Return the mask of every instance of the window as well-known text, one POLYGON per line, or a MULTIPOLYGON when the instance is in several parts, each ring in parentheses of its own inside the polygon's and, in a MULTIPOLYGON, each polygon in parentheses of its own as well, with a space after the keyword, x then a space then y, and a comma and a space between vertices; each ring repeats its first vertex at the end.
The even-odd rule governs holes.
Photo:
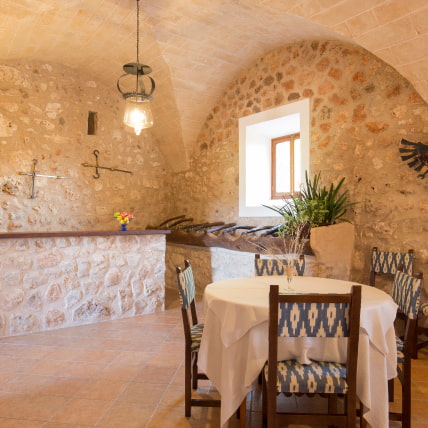
MULTIPOLYGON (((279 155, 275 154, 275 165, 273 169, 272 140, 293 136, 294 159, 293 168, 294 190, 298 190, 305 179, 305 171, 309 171, 309 163, 310 143, 309 139, 310 119, 310 99, 304 99, 299 101, 251 115, 239 119, 239 217, 269 217, 276 216, 275 212, 263 206, 281 205, 278 198, 273 198, 273 185, 272 174, 275 167, 275 193, 288 193, 292 191, 284 177, 291 177, 290 168, 290 160, 284 165, 284 161, 276 163, 279 155), (295 134, 300 134, 300 138, 296 138, 295 134)), ((287 143, 290 146, 291 142, 289 141, 282 146, 279 141, 277 150, 287 153, 287 143)))
POLYGON ((299 191, 298 185, 300 174, 300 133, 297 133, 272 139, 271 164, 271 199, 283 199, 299 191))

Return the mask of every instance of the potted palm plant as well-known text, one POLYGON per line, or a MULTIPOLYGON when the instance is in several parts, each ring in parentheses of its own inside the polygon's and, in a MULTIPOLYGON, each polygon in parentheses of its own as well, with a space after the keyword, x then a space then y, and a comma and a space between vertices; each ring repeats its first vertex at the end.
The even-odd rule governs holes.
POLYGON ((350 222, 344 217, 349 207, 356 204, 355 202, 350 202, 349 197, 348 190, 341 190, 346 177, 344 177, 340 180, 337 185, 331 184, 329 187, 325 186, 321 186, 321 173, 316 174, 312 181, 308 176, 307 172, 305 172, 305 183, 298 195, 292 196, 288 199, 284 199, 284 203, 281 207, 267 206, 266 207, 273 210, 278 213, 283 217, 282 231, 286 233, 293 234, 296 225, 303 223, 307 224, 308 229, 323 226, 332 225, 341 222, 350 222))
POLYGON ((344 177, 336 184, 330 184, 330 186, 321 185, 321 173, 316 174, 311 181, 306 171, 305 176, 305 182, 299 194, 285 200, 281 207, 270 206, 266 207, 280 214, 283 220, 279 233, 286 234, 293 236, 298 229, 304 238, 310 238, 310 246, 317 259, 335 271, 331 276, 349 280, 354 243, 354 227, 345 216, 349 208, 357 203, 350 201, 348 190, 343 190, 344 177), (307 225, 302 232, 301 224, 307 225))

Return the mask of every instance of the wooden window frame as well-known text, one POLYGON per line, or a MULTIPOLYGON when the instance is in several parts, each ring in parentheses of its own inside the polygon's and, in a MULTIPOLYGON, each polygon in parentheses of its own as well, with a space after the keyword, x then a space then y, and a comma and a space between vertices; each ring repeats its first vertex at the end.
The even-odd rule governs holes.
POLYGON ((289 197, 298 193, 295 188, 294 171, 295 167, 294 150, 294 143, 296 139, 300 139, 300 132, 271 139, 271 200, 290 198, 289 197), (277 185, 276 180, 276 162, 277 158, 276 153, 276 148, 277 144, 282 143, 287 141, 291 142, 290 143, 290 186, 291 192, 282 193, 278 193, 276 190, 277 185))

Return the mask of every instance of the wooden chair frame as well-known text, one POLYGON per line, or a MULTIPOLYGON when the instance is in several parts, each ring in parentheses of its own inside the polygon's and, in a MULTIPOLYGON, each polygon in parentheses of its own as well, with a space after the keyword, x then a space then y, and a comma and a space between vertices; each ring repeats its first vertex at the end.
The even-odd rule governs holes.
MULTIPOLYGON (((191 344, 192 346, 191 328, 198 324, 198 319, 195 301, 193 297, 190 302, 183 298, 180 291, 180 296, 182 303, 181 310, 184 330, 185 342, 185 417, 191 417, 191 406, 204 407, 220 407, 221 401, 217 399, 193 398, 192 395, 192 387, 195 391, 198 386, 198 379, 208 379, 207 375, 198 371, 198 351, 192 351, 191 344)), ((183 272, 179 266, 176 269, 179 291, 181 286, 180 283, 180 275, 183 275, 182 281, 185 281, 184 272, 191 267, 189 260, 185 260, 185 268, 183 272)))
MULTIPOLYGON (((401 366, 397 364, 397 376, 401 384, 402 396, 402 406, 401 413, 395 412, 390 412, 389 416, 391 420, 402 421, 402 428, 411 428, 411 361, 413 357, 414 347, 417 331, 417 325, 418 317, 412 319, 400 310, 400 319, 404 319, 405 324, 403 341, 404 345, 404 361, 401 366)), ((389 398, 390 402, 394 400, 394 378, 388 381, 389 398)), ((423 273, 415 273, 414 278, 421 280, 421 289, 423 284, 422 285, 423 273)))
POLYGON ((331 425, 336 425, 340 424, 349 427, 355 428, 357 399, 356 390, 356 377, 360 319, 361 297, 361 286, 353 285, 351 294, 309 294, 303 295, 279 294, 277 285, 271 285, 269 301, 269 345, 268 368, 268 382, 263 375, 263 406, 264 420, 267 416, 267 428, 276 428, 280 419, 284 417, 284 422, 288 424, 331 425), (280 302, 331 303, 344 303, 349 304, 349 336, 347 348, 346 373, 346 381, 349 389, 345 395, 345 406, 343 414, 337 413, 336 404, 337 394, 320 394, 328 396, 328 413, 278 413, 276 398, 278 393, 276 384, 277 372, 278 328, 278 306, 280 302))

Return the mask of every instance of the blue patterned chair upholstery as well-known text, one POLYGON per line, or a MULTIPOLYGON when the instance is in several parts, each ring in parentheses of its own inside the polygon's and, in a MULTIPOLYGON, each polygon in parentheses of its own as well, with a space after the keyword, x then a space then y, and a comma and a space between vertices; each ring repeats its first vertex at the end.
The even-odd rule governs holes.
MULTIPOLYGON (((397 349, 397 371, 402 389, 402 406, 401 413, 394 412, 390 412, 390 419, 395 420, 401 420, 402 424, 402 428, 410 428, 411 424, 411 363, 414 346, 422 285, 422 274, 411 276, 401 271, 397 271, 394 278, 392 293, 392 297, 399 307, 399 311, 403 314, 405 322, 404 334, 403 338, 396 337, 397 349)), ((390 400, 393 401, 393 378, 389 383, 390 400)))
POLYGON ((413 250, 410 250, 406 253, 382 251, 379 251, 377 247, 373 247, 371 257, 370 284, 371 286, 375 286, 375 280, 377 275, 389 275, 393 277, 398 269, 410 275, 413 273, 413 264, 414 254, 413 250))
POLYGON ((191 417, 191 406, 220 407, 220 400, 200 398, 192 398, 192 388, 197 389, 198 383, 198 379, 207 379, 206 375, 198 371, 198 353, 203 332, 203 324, 198 322, 195 300, 196 295, 194 278, 192 268, 189 261, 185 259, 185 269, 183 270, 179 267, 176 268, 179 294, 180 298, 185 340, 185 417, 191 417))
MULTIPOLYGON (((255 254, 255 275, 258 276, 284 275, 284 266, 279 259, 265 258, 261 259, 260 254, 255 254)), ((296 272, 299 276, 303 276, 305 269, 305 258, 302 253, 295 261, 295 266, 296 272)))
POLYGON ((356 420, 356 375, 358 348, 361 300, 361 286, 352 286, 352 293, 342 294, 279 294, 279 287, 271 284, 269 302, 269 357, 263 373, 263 414, 269 428, 274 428, 281 417, 286 424, 338 425, 355 428, 356 420), (301 364, 295 360, 277 361, 278 337, 317 337, 321 338, 348 337, 347 357, 345 364, 326 361, 314 361, 308 365, 301 364), (276 402, 279 392, 286 395, 299 394, 319 394, 329 397, 327 412, 306 414, 278 412, 276 402), (338 395, 345 397, 344 413, 337 413, 333 399, 338 395))

